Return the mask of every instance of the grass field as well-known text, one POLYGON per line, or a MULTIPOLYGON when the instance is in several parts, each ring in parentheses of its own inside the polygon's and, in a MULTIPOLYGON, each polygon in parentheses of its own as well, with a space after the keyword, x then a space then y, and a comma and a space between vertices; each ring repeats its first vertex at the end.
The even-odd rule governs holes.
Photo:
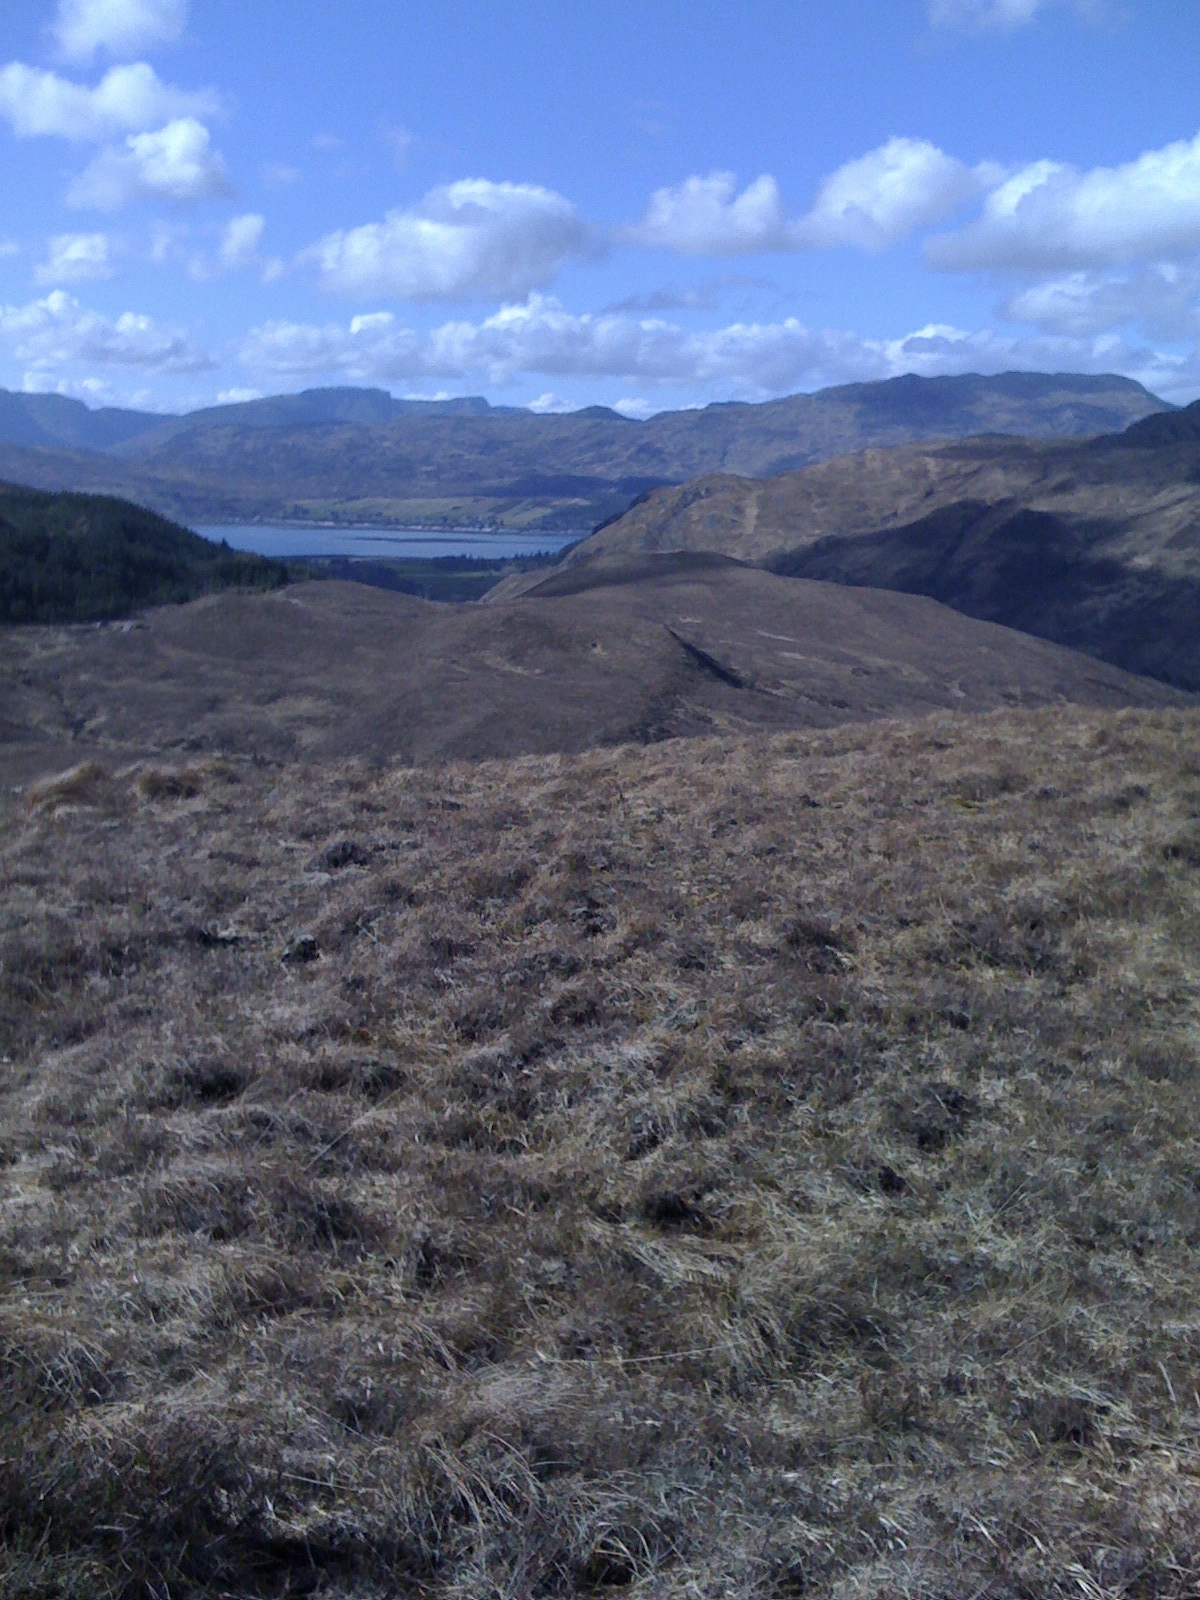
POLYGON ((0 797, 0 1587, 7 1600, 249 1596, 865 1596, 1182 1599, 1200 1587, 1200 725, 1194 712, 1103 712, 1064 708, 415 769, 219 762, 81 769, 0 797))

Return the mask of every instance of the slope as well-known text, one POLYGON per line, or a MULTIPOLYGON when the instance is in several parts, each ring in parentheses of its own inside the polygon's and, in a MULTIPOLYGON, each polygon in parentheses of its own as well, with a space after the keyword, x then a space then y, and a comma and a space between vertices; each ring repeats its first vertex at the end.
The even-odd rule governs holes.
POLYGON ((220 546, 124 500, 92 495, 46 493, 0 484, 0 623, 75 622, 125 616, 140 607, 186 601, 211 591, 231 587, 254 589, 280 587, 288 578, 285 565, 220 546))
POLYGON ((653 493, 576 549, 569 561, 677 549, 718 551, 796 575, 923 592, 974 615, 1032 631, 1125 667, 1195 688, 1200 681, 1200 406, 1169 417, 1151 418, 1128 433, 1081 442, 981 438, 945 445, 872 451, 760 482, 723 474, 653 493))
POLYGON ((782 578, 718 558, 648 559, 632 570, 575 571, 511 605, 444 606, 341 582, 310 584, 263 596, 223 595, 148 614, 135 625, 112 629, 15 629, 0 635, 0 665, 14 688, 0 735, 0 761, 12 780, 74 759, 126 761, 158 750, 228 752, 276 761, 356 756, 421 762, 563 751, 705 733, 820 726, 948 709, 975 710, 1070 701, 1093 706, 1165 706, 1186 704, 1186 696, 1020 634, 969 619, 925 599, 782 578))
POLYGON ((1200 744, 1195 713, 1099 712, 1068 708, 423 769, 173 760, 127 772, 81 771, 0 799, 0 1584, 6 1600, 264 1597, 700 1596, 744 1600, 900 1595, 916 1600, 1192 1600, 1200 1588, 1200 1415, 1195 1404, 1200 1092, 1200 744))

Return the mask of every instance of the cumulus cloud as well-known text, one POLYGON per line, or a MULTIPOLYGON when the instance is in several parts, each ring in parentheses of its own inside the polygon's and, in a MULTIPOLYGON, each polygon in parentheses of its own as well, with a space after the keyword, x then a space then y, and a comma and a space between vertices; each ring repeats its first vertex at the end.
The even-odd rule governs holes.
POLYGON ((1052 271, 1107 267, 1140 258, 1173 259, 1200 251, 1200 136, 1143 153, 1135 160, 1116 167, 1100 167, 1085 171, 1046 159, 1024 167, 990 191, 980 218, 957 231, 930 241, 926 251, 931 265, 952 270, 1052 271))
POLYGON ((57 288, 44 298, 22 306, 0 305, 0 348, 26 367, 29 379, 56 382, 73 368, 104 366, 133 367, 155 372, 196 372, 212 367, 212 359, 181 329, 131 311, 112 319, 85 307, 63 290, 57 288))
POLYGON ((736 323, 708 332, 692 332, 665 321, 612 314, 573 314, 552 299, 534 295, 524 304, 507 306, 481 321, 450 321, 424 333, 402 324, 389 311, 354 317, 347 326, 272 322, 253 330, 244 342, 239 358, 255 373, 280 379, 337 374, 355 381, 389 382, 435 379, 484 381, 500 387, 527 373, 551 377, 618 377, 635 383, 667 386, 710 385, 747 394, 776 393, 851 370, 859 377, 882 375, 881 358, 853 335, 810 330, 794 319, 775 324, 736 323))
POLYGON ((565 197, 539 186, 466 179, 432 190, 415 208, 391 211, 383 221, 329 234, 304 254, 317 264, 322 289, 353 296, 384 296, 417 300, 521 296, 549 282, 567 261, 586 255, 591 247, 590 231, 565 197))
POLYGON ((622 397, 614 401, 612 408, 622 415, 634 420, 645 420, 663 408, 642 397, 622 397))
POLYGON ((1200 351, 1185 355, 1157 350, 1140 341, 1131 340, 1109 332, 1090 338, 1051 334, 1010 337, 991 329, 967 331, 944 325, 932 325, 883 344, 883 351, 893 371, 929 375, 975 372, 994 373, 1008 370, 1069 371, 1100 374, 1117 372, 1133 378, 1165 398, 1193 399, 1200 376, 1200 351))
POLYGON ((187 21, 188 0, 60 0, 53 32, 61 51, 68 59, 88 61, 101 49, 115 55, 128 56, 155 46, 174 43, 182 34, 187 21))
POLYGON ((528 402, 526 408, 536 414, 547 415, 565 414, 575 409, 571 401, 548 391, 528 402))
POLYGON ((254 264, 258 260, 259 249, 265 230, 265 220, 260 214, 246 214, 232 219, 225 227, 219 254, 222 266, 227 270, 237 270, 254 264))
POLYGON ((931 27, 978 33, 999 33, 1012 32, 1033 22, 1041 14, 1051 9, 1068 9, 1085 21, 1100 22, 1117 13, 1109 0, 928 0, 927 13, 931 27))
POLYGON ((813 247, 848 245, 871 251, 886 250, 917 230, 943 220, 982 189, 986 172, 973 171, 928 141, 895 136, 882 146, 843 165, 823 181, 812 208, 793 231, 796 243, 813 247))
POLYGON ((110 239, 102 233, 56 235, 49 240, 47 260, 35 269, 34 281, 42 286, 71 284, 110 277, 112 272, 110 239))
POLYGON ((76 142, 99 142, 120 134, 145 131, 170 119, 212 115, 220 109, 220 99, 211 91, 183 91, 163 82, 146 62, 112 67, 94 88, 79 84, 51 72, 13 61, 0 69, 0 115, 10 122, 18 137, 56 136, 76 142))
POLYGON ((113 210, 140 199, 163 199, 183 205, 230 192, 223 158, 211 148, 209 129, 193 118, 180 118, 159 130, 127 137, 123 147, 112 146, 101 151, 68 188, 67 203, 78 208, 113 210))
POLYGON ((999 175, 994 168, 970 169, 928 141, 896 136, 882 146, 844 164, 823 181, 810 211, 798 221, 787 221, 775 178, 764 174, 738 194, 734 174, 723 172, 687 179, 683 184, 654 192, 641 222, 617 235, 626 243, 694 255, 724 255, 848 246, 874 252, 891 248, 915 231, 945 219, 999 175))
POLYGON ((1132 271, 1119 273, 1074 272, 1032 284, 1013 294, 1000 309, 1005 318, 1069 336, 1085 337, 1136 324, 1153 337, 1177 343, 1200 335, 1200 265, 1193 262, 1185 264, 1163 263, 1145 264, 1132 271))
POLYGON ((282 162, 266 162, 258 169, 263 182, 274 188, 284 188, 292 186, 299 181, 302 175, 301 170, 293 165, 282 162))
POLYGON ((662 248, 689 255, 733 255, 791 247, 776 179, 765 173, 737 194, 735 174, 717 171, 705 177, 691 176, 678 186, 659 188, 651 197, 641 223, 622 232, 624 241, 647 248, 662 248))
POLYGON ((273 282, 286 272, 285 264, 277 258, 264 256, 260 249, 266 230, 265 218, 255 212, 231 218, 220 232, 218 246, 212 256, 194 252, 188 264, 189 275, 196 281, 204 281, 232 272, 252 270, 258 272, 264 282, 273 282))
MULTIPOLYGON (((933 324, 891 340, 871 340, 846 331, 808 328, 792 317, 771 323, 735 323, 697 333, 660 319, 571 313, 551 298, 537 296, 478 321, 454 320, 423 332, 406 325, 389 312, 372 312, 341 323, 317 325, 277 321, 256 328, 243 340, 238 359, 265 389, 281 382, 349 381, 390 385, 435 381, 503 387, 535 375, 554 383, 553 396, 565 391, 570 379, 615 379, 625 391, 670 390, 753 400, 836 383, 889 377, 910 371, 931 375, 1023 369, 1129 373, 1159 393, 1184 395, 1200 378, 1196 360, 1157 353, 1140 343, 1107 335, 1091 338, 1039 333, 1018 338, 933 324)), ((621 403, 632 416, 658 409, 642 396, 621 403)))

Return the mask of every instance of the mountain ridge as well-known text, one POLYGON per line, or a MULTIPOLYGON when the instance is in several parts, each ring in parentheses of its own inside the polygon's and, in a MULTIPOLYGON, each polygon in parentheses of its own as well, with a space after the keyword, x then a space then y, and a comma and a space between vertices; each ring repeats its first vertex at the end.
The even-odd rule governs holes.
POLYGON ((1036 437, 1108 433, 1172 409, 1132 380, 1106 375, 1011 373, 937 378, 906 376, 757 403, 722 402, 694 411, 662 412, 640 422, 600 406, 554 415, 493 406, 476 396, 446 401, 400 401, 381 390, 342 388, 253 400, 173 418, 127 413, 90 413, 61 397, 0 395, 0 474, 48 489, 88 489, 125 495, 169 516, 192 522, 265 521, 585 528, 620 514, 638 495, 718 470, 762 478, 860 449, 1001 431, 1036 437), (89 418, 99 418, 92 448, 80 449, 89 418))

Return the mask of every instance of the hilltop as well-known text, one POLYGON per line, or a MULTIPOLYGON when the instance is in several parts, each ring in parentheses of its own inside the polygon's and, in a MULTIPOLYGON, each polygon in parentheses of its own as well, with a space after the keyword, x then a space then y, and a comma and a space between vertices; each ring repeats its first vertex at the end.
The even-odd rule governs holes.
POLYGON ((970 619, 926 599, 789 579, 716 557, 652 558, 595 569, 572 568, 509 604, 440 605, 351 583, 299 584, 269 595, 224 594, 146 614, 117 628, 10 629, 0 634, 0 668, 13 687, 0 731, 0 771, 13 781, 88 758, 124 762, 166 751, 221 753, 270 761, 346 758, 424 762, 548 753, 721 732, 805 728, 946 710, 983 711, 1013 705, 1184 706, 1189 696, 1016 632, 970 619))
POLYGON ((934 446, 873 450, 758 482, 724 473, 653 493, 574 549, 570 563, 676 550, 717 552, 798 576, 926 594, 975 616, 1026 630, 1132 670, 1191 687, 1200 687, 1200 408, 1200 403, 1175 414, 1149 418, 1124 433, 1082 441, 981 438, 934 446))
POLYGON ((1172 408, 1129 379, 1101 375, 1009 373, 992 377, 902 378, 844 386, 758 404, 726 403, 636 421, 600 406, 562 415, 540 415, 471 398, 440 402, 399 401, 380 390, 330 389, 262 399, 176 417, 88 409, 58 396, 0 394, 0 474, 44 488, 89 490, 123 495, 190 522, 303 521, 586 529, 625 510, 634 498, 661 484, 681 483, 714 470, 757 476, 790 470, 866 447, 998 432, 1038 437, 1108 433, 1172 408))

